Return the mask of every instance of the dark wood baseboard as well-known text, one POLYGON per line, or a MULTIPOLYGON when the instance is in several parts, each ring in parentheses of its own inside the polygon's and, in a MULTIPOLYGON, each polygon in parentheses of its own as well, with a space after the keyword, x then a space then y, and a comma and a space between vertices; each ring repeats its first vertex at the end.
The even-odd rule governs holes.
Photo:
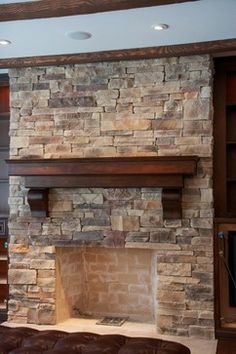
POLYGON ((217 350, 217 354, 235 354, 236 352, 236 337, 235 335, 235 339, 219 339, 218 342, 217 350))

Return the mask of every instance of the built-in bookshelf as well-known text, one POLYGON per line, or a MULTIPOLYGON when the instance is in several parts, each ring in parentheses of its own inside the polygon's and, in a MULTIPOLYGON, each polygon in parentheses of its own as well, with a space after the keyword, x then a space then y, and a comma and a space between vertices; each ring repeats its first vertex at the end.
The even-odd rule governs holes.
POLYGON ((7 74, 2 74, 0 77, 0 322, 7 320, 7 311, 8 289, 8 280, 7 276, 8 272, 8 229, 7 225, 8 223, 9 209, 8 205, 9 187, 9 183, 8 170, 5 161, 9 156, 9 123, 10 119, 9 106, 9 79, 7 74))

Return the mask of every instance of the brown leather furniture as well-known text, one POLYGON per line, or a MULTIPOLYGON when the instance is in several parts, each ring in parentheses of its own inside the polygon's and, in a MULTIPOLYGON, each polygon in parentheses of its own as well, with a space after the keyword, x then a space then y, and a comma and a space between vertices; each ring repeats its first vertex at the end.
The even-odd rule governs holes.
POLYGON ((23 327, 13 328, 4 326, 0 326, 0 354, 190 354, 190 350, 186 347, 178 343, 152 338, 134 338, 121 335, 101 335, 83 332, 69 333, 63 331, 51 330, 45 330, 39 331, 35 329, 23 327))

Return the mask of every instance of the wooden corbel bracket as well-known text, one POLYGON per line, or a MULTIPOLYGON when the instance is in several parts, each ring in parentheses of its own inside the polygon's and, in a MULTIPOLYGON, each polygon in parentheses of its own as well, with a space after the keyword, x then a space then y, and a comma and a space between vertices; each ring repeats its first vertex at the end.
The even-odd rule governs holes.
POLYGON ((48 215, 48 193, 49 189, 47 188, 42 188, 32 189, 32 188, 28 190, 27 200, 29 204, 32 216, 37 217, 47 217, 48 215))

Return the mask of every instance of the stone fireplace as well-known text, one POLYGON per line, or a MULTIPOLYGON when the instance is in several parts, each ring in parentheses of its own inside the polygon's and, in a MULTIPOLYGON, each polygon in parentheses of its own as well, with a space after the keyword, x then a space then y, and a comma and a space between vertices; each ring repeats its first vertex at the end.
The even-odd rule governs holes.
POLYGON ((185 177, 182 193, 182 218, 168 220, 163 217, 161 188, 51 188, 49 194, 49 214, 45 217, 32 217, 27 200, 27 190, 24 177, 10 177, 10 213, 9 230, 10 234, 9 253, 10 260, 9 279, 10 292, 8 321, 24 323, 53 324, 70 316, 121 314, 133 320, 155 323, 159 332, 180 335, 191 335, 211 338, 214 332, 213 313, 213 252, 212 163, 211 62, 209 56, 199 56, 110 63, 104 63, 10 70, 11 103, 10 152, 11 159, 56 158, 196 155, 200 157, 196 176, 185 177))

